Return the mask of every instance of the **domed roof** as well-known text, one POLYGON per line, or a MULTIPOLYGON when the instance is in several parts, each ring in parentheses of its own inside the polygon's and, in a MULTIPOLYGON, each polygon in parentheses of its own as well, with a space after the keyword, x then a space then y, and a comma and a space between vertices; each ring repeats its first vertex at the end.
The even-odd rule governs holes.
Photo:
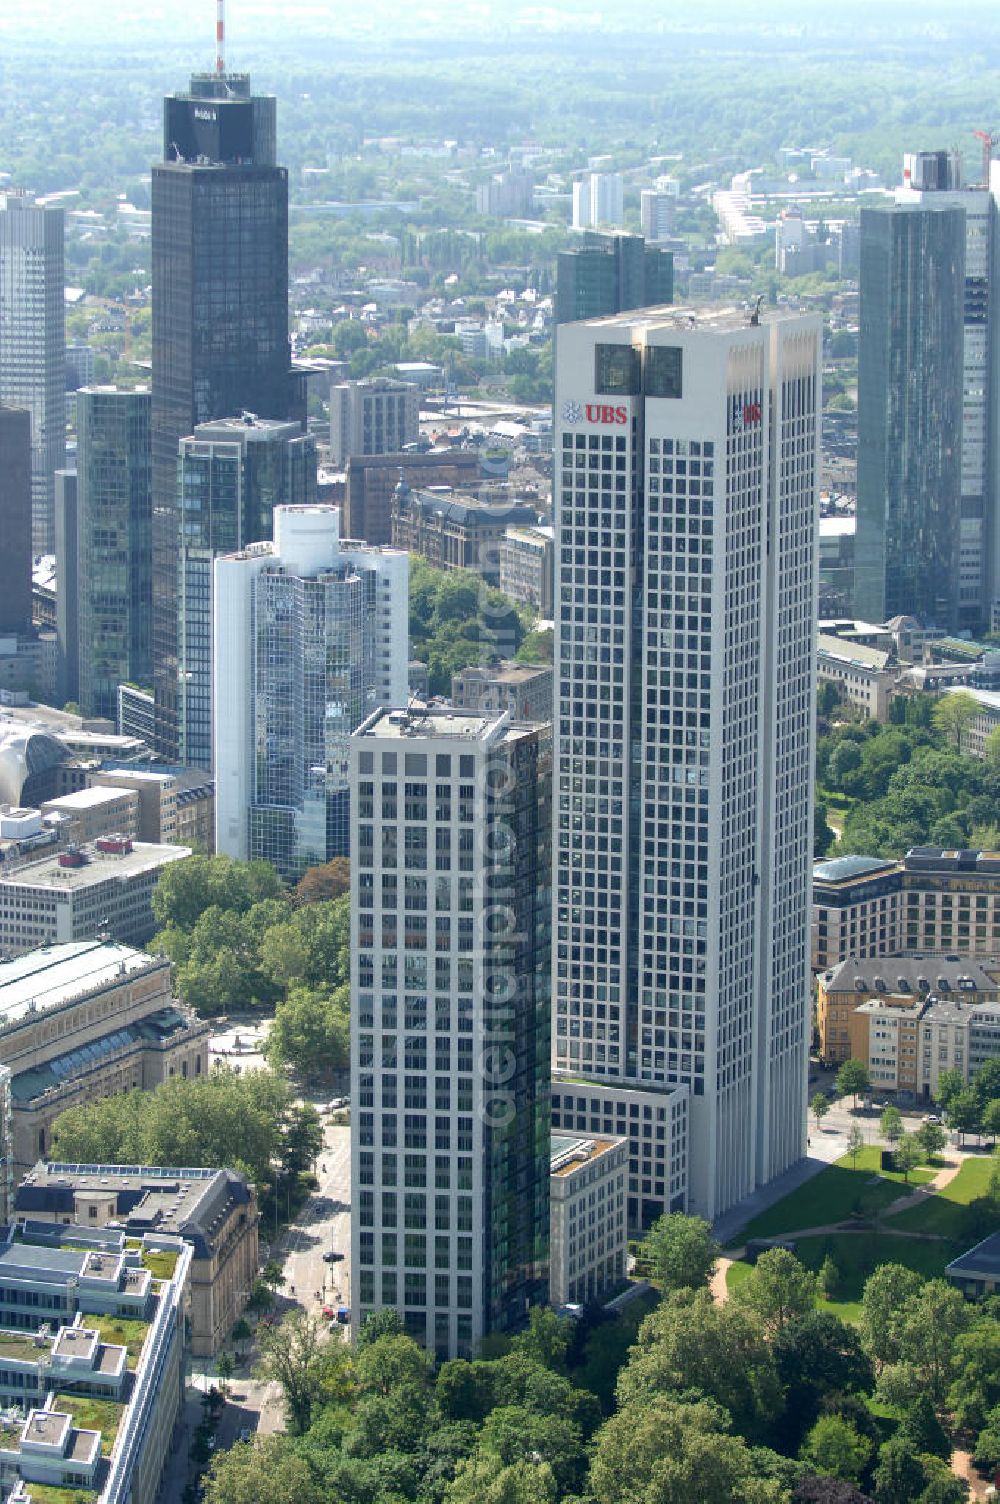
POLYGON ((30 727, 14 726, 0 733, 0 803, 21 807, 23 801, 24 791, 30 780, 55 768, 67 759, 68 752, 66 747, 49 734, 30 727))

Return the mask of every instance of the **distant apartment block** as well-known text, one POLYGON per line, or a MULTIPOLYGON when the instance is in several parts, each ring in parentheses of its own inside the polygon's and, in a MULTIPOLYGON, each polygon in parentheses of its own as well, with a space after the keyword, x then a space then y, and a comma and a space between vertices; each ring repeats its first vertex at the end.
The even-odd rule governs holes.
POLYGON ((258 1230, 259 1216, 254 1189, 243 1175, 231 1170, 187 1168, 166 1169, 135 1166, 75 1165, 39 1162, 30 1172, 16 1194, 17 1218, 26 1219, 39 1230, 46 1223, 92 1233, 100 1229, 108 1239, 146 1240, 155 1249, 162 1241, 182 1240, 190 1246, 190 1326, 192 1355, 207 1357, 217 1354, 245 1309, 259 1268, 258 1230))
POLYGON ((552 1134, 550 1172, 550 1304, 555 1307, 571 1304, 584 1306, 599 1299, 625 1279, 627 1266, 627 1187, 629 1150, 627 1137, 600 1138, 564 1133, 552 1134))
POLYGON ((821 1057, 833 1064, 857 1058, 867 1065, 874 1092, 892 1092, 907 1100, 926 1102, 936 1098, 941 1073, 956 1069, 966 1081, 987 1060, 1000 1058, 1000 974, 965 958, 957 960, 932 955, 911 957, 883 956, 874 966, 851 957, 817 979, 817 1005, 821 1057))
POLYGON ((534 179, 529 171, 510 168, 495 174, 476 188, 476 210, 478 215, 501 218, 515 218, 529 215, 533 207, 534 179))
POLYGON ((420 392, 416 386, 384 377, 332 386, 330 390, 330 435, 331 463, 343 467, 351 457, 398 452, 419 439, 420 392))
POLYGON ((550 526, 508 528, 499 545, 499 589, 511 598, 534 609, 541 618, 551 619, 553 606, 553 577, 554 531, 550 526))
POLYGON ((573 184, 572 197, 572 224, 574 229, 586 229, 606 227, 620 227, 624 220, 624 187, 622 175, 617 173, 590 172, 573 184))
POLYGON ((163 866, 191 854, 188 848, 101 838, 98 842, 23 865, 15 873, 0 876, 0 949, 10 955, 53 943, 94 939, 103 933, 128 944, 141 944, 150 939, 156 927, 152 909, 152 895, 163 866))
POLYGON ((48 946, 0 963, 0 1062, 11 1074, 13 1164, 18 1178, 50 1150, 52 1122, 67 1108, 132 1089, 150 1090, 174 1075, 193 1078, 207 1073, 209 1027, 172 997, 170 962, 113 942, 91 941, 48 946))

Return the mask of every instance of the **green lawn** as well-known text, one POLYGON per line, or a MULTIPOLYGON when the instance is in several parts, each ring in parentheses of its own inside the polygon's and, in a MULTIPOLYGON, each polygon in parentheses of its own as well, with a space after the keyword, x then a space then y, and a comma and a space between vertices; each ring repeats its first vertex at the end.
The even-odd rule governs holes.
POLYGON ((769 1237, 847 1220, 855 1213, 867 1218, 875 1216, 918 1185, 933 1179, 933 1171, 926 1169, 911 1171, 908 1184, 899 1172, 883 1172, 879 1169, 881 1149, 876 1146, 867 1146, 857 1155, 856 1166, 846 1155, 801 1186, 781 1201, 753 1219, 732 1242, 736 1243, 747 1237, 769 1237))
POLYGON ((56 1395, 53 1407, 56 1411, 71 1414, 75 1428, 79 1430, 95 1430, 101 1432, 101 1456, 109 1456, 126 1406, 118 1402, 61 1392, 56 1395))
MULTIPOLYGON (((797 1239, 797 1256, 806 1267, 817 1273, 828 1253, 838 1267, 839 1279, 836 1296, 833 1300, 818 1299, 816 1308, 830 1312, 847 1321, 856 1322, 860 1316, 860 1302, 865 1281, 878 1265, 891 1262, 902 1264, 928 1278, 940 1276, 945 1266, 959 1251, 959 1245, 944 1241, 929 1242, 906 1236, 874 1232, 823 1234, 797 1239)), ((727 1273, 727 1287, 733 1291, 750 1276, 751 1266, 741 1262, 732 1265, 727 1273)))
POLYGON ((956 1177, 923 1205, 900 1212, 893 1220, 893 1227, 902 1230, 939 1234, 945 1237, 963 1240, 967 1206, 974 1200, 987 1194, 993 1163, 992 1156, 965 1160, 956 1177))
POLYGON ((98 1329, 102 1343, 109 1345, 126 1346, 128 1356, 128 1368, 134 1369, 142 1349, 149 1326, 149 1321, 106 1315, 94 1315, 86 1312, 83 1323, 88 1327, 98 1329))
POLYGON ((97 1496, 91 1490, 85 1490, 52 1486, 32 1482, 27 1486, 32 1504, 95 1504, 97 1496))

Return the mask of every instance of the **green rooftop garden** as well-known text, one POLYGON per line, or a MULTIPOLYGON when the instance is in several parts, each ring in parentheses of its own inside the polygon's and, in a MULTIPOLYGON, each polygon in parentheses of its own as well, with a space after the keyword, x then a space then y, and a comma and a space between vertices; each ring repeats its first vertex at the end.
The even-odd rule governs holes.
POLYGON ((40 1346, 35 1343, 32 1335, 9 1332, 0 1332, 0 1357, 33 1361, 41 1354, 49 1350, 49 1346, 46 1342, 40 1346))
POLYGON ((107 1315, 85 1314, 85 1325, 98 1329, 102 1343, 109 1345, 125 1346, 127 1350, 129 1368, 134 1370, 140 1355, 150 1323, 144 1320, 107 1315))
POLYGON ((101 1451, 103 1456, 109 1456, 126 1406, 118 1402, 64 1392, 56 1394, 53 1409, 70 1414, 75 1428, 79 1430, 96 1430, 101 1432, 101 1451))
POLYGON ((27 1485, 32 1504, 96 1504, 97 1496, 91 1490, 75 1489, 35 1483, 31 1483, 27 1485))
POLYGON ((158 1279, 167 1280, 172 1278, 179 1255, 178 1251, 170 1250, 158 1250, 144 1249, 142 1253, 142 1265, 158 1279))
POLYGON ((22 1428, 22 1424, 12 1425, 0 1425, 0 1447, 9 1450, 18 1450, 20 1438, 22 1428))

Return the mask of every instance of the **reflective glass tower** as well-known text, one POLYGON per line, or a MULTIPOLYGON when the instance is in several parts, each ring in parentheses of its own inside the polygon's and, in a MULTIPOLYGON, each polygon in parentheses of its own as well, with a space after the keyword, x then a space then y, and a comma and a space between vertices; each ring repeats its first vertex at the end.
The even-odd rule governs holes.
MULTIPOLYGON (((909 206, 861 211, 861 235, 857 521, 854 610, 861 619, 881 623, 898 614, 913 614, 925 624, 956 631, 961 624, 961 581, 964 310, 966 298, 966 214, 964 209, 909 206)), ((982 486, 977 499, 971 493, 968 505, 982 507, 982 486)))
POLYGON ((252 96, 247 74, 195 74, 187 93, 168 96, 164 104, 164 159, 152 168, 152 380, 154 671, 158 744, 164 753, 176 756, 178 739, 177 566, 178 539, 177 443, 200 423, 248 410, 268 418, 305 420, 303 385, 291 374, 287 305, 287 172, 276 164, 276 103, 273 97, 252 96))
POLYGON ((78 392, 77 407, 79 433, 77 483, 79 512, 78 539, 77 604, 79 615, 79 685, 81 709, 85 715, 116 718, 118 684, 131 682, 148 688, 151 669, 151 581, 150 396, 148 390, 125 391, 110 387, 90 387, 78 392))

